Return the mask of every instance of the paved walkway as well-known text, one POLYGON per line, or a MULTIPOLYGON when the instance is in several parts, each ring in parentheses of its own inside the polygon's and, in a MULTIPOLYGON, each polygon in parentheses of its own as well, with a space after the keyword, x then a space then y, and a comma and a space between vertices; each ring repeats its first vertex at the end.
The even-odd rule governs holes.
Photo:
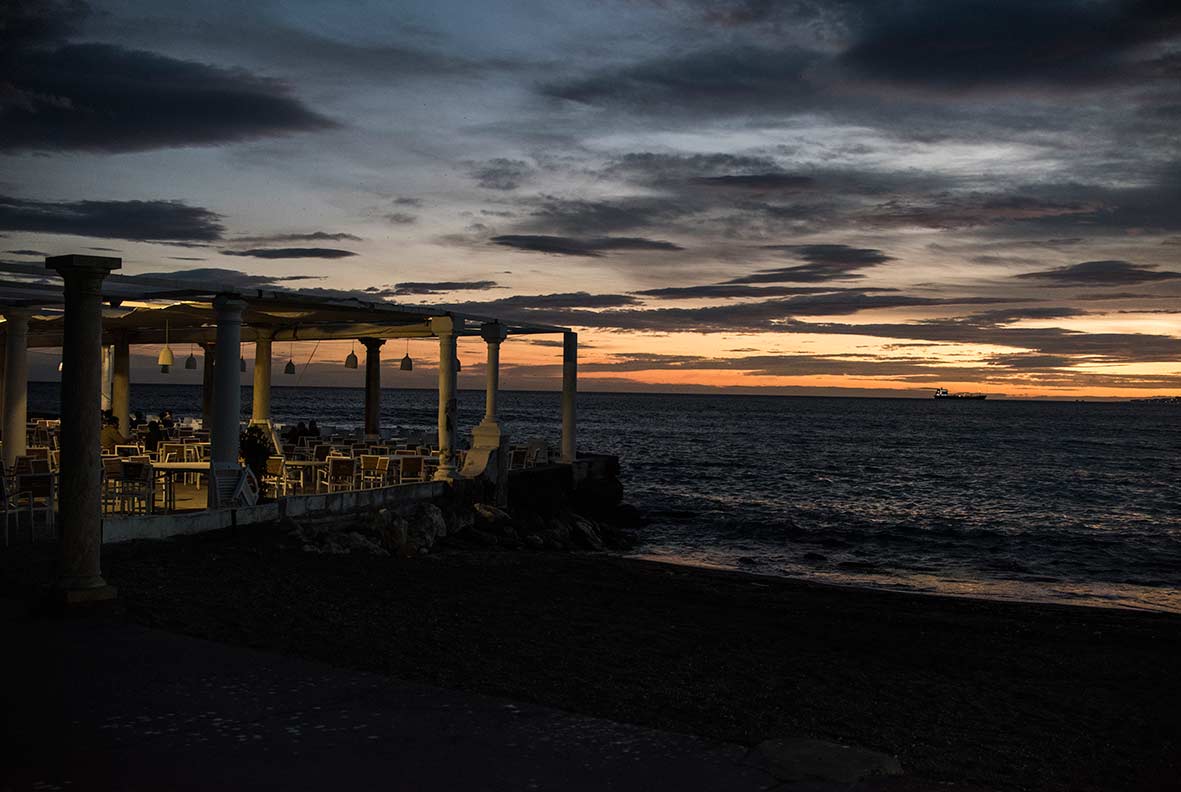
POLYGON ((742 748, 471 694, 432 688, 262 652, 226 646, 115 621, 0 620, 5 665, 0 700, 5 722, 0 753, 0 790, 223 790, 227 789, 330 790, 758 790, 777 786, 770 774, 745 764, 742 748))

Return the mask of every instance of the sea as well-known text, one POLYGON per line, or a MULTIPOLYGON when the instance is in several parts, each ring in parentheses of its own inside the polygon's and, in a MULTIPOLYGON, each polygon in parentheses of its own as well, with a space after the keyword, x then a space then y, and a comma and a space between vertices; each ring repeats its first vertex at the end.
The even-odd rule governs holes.
MULTIPOLYGON (((1156 402, 981 401, 722 395, 579 393, 579 450, 614 454, 620 457, 626 498, 648 517, 635 555, 664 561, 848 585, 1010 600, 1083 604, 1181 613, 1181 405, 1156 402)), ((355 428, 363 415, 363 390, 352 388, 273 387, 271 412, 278 423, 316 418, 321 427, 355 428)), ((560 436, 560 394, 505 391, 498 402, 501 424, 515 441, 543 437, 556 446, 560 436)), ((436 392, 386 388, 381 405, 384 430, 433 433, 436 422, 436 392)), ((132 386, 132 407, 151 413, 170 407, 178 416, 200 415, 200 386, 140 384, 132 386)), ((483 391, 459 391, 460 426, 470 430, 483 416, 483 391)), ((60 396, 57 384, 30 383, 30 409, 54 412, 60 396)), ((243 415, 250 409, 250 387, 243 387, 243 415)))

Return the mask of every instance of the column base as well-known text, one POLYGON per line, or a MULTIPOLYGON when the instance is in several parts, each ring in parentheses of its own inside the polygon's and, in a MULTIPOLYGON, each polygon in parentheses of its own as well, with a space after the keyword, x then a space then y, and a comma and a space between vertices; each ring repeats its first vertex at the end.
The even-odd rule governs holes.
POLYGON ((500 425, 495 421, 490 421, 486 418, 478 425, 474 428, 472 433, 473 439, 473 447, 488 448, 499 448, 502 434, 500 425))
POLYGON ((86 588, 59 588, 54 591, 52 598, 56 604, 68 606, 111 601, 117 599, 117 588, 105 583, 99 586, 86 588))

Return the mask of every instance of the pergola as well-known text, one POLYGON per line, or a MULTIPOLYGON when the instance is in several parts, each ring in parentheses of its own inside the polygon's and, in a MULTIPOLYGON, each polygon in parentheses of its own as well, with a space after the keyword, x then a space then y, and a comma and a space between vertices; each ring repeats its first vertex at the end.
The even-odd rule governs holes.
POLYGON ((130 347, 136 344, 197 343, 205 350, 205 407, 210 429, 212 471, 238 467, 240 416, 239 344, 254 342, 252 423, 270 423, 271 352, 274 341, 359 340, 366 348, 365 433, 379 434, 380 348, 388 339, 433 337, 439 340, 438 401, 439 480, 455 481, 456 399, 456 341, 459 336, 481 336, 487 344, 487 393, 485 417, 473 432, 475 448, 499 447, 501 434, 496 418, 500 344, 510 335, 563 334, 562 460, 575 460, 575 398, 577 374, 577 335, 568 328, 510 321, 425 306, 410 306, 346 297, 322 297, 289 290, 219 286, 177 278, 129 277, 110 274, 121 267, 121 258, 73 255, 47 258, 45 265, 7 263, 0 265, 0 330, 3 334, 3 451, 6 466, 26 452, 28 348, 62 347, 62 400, 61 507, 64 559, 77 549, 78 563, 65 565, 61 587, 70 592, 104 587, 98 572, 100 399, 103 357, 111 350, 111 407, 126 435, 130 409, 130 347))

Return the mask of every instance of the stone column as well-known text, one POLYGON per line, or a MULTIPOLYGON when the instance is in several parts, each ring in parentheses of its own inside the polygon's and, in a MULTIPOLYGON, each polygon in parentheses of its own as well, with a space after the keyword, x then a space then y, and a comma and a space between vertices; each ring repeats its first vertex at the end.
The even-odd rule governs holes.
POLYGON ((486 398, 486 408, 483 420, 473 431, 474 446, 483 447, 498 447, 500 443, 501 430, 496 418, 499 381, 499 352, 500 346, 507 336, 507 329, 501 324, 495 322, 482 325, 481 334, 487 345, 486 398))
POLYGON ((380 350, 385 341, 377 338, 363 338, 359 339, 366 349, 365 380, 365 405, 364 430, 367 437, 380 438, 381 387, 380 382, 380 350))
POLYGON ((130 364, 129 343, 125 332, 118 335, 113 348, 112 373, 111 406, 114 416, 119 420, 119 432, 126 437, 130 435, 130 364))
MULTIPOLYGON (((25 455, 27 446, 27 418, 28 368, 27 345, 28 323, 32 311, 25 308, 9 308, 4 311, 6 336, 3 432, 3 456, 5 467, 11 470, 15 463, 16 457, 25 455)), ((97 373, 94 386, 90 392, 97 397, 99 389, 97 373)), ((97 427, 99 420, 96 416, 95 423, 97 427)), ((95 361, 100 362, 96 352, 95 361)))
POLYGON ((562 438, 561 453, 563 462, 573 462, 577 459, 576 444, 576 404, 577 382, 577 333, 566 331, 563 336, 562 421, 562 438))
MULTIPOLYGON (((4 415, 3 414, 5 373, 6 367, 5 363, 6 359, 6 353, 7 343, 0 344, 0 416, 4 415)), ((2 418, 0 418, 0 431, 2 431, 2 418)))
POLYGON ((113 347, 105 344, 101 349, 101 365, 100 406, 102 410, 113 410, 113 347))
POLYGON ((121 258, 67 255, 47 258, 46 266, 57 271, 64 281, 63 362, 61 389, 61 441, 59 508, 61 529, 60 564, 57 588, 66 603, 113 599, 117 592, 102 579, 100 564, 101 542, 101 511, 100 400, 102 353, 102 300, 100 290, 103 279, 110 271, 121 267, 121 258))
POLYGON ((202 427, 207 430, 211 428, 213 419, 213 393, 215 350, 215 344, 211 342, 202 342, 198 345, 203 349, 202 409, 202 427))
POLYGON ((272 363, 272 348, 273 330, 269 328, 259 328, 255 344, 256 349, 255 354, 253 373, 253 383, 252 424, 268 424, 271 416, 270 406, 272 363))
POLYGON ((453 481, 457 478, 454 453, 457 413, 456 388, 456 334, 462 327, 462 321, 449 317, 435 317, 430 320, 432 332, 439 338, 440 346, 438 378, 438 422, 439 466, 434 478, 441 481, 453 481))
POLYGON ((220 294, 214 301, 216 321, 216 343, 219 354, 215 362, 213 396, 213 419, 211 429, 211 458, 214 465, 236 466, 238 462, 241 403, 239 362, 232 353, 240 349, 241 317, 246 302, 220 294))

